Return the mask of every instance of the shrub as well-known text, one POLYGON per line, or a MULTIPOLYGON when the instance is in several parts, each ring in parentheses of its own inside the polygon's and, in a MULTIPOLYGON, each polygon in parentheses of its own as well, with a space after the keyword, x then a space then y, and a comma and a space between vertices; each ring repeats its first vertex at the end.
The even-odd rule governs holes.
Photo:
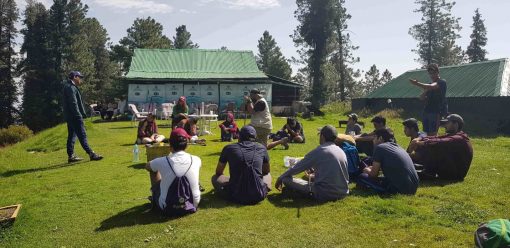
POLYGON ((28 127, 23 125, 23 126, 12 125, 7 128, 0 129, 0 146, 3 146, 17 143, 26 139, 32 136, 33 136, 33 131, 28 128, 28 127))
POLYGON ((380 115, 386 118, 387 119, 399 119, 403 113, 404 112, 403 109, 384 109, 376 114, 376 115, 380 115))
POLYGON ((321 108, 321 111, 327 114, 338 114, 345 115, 345 114, 350 112, 351 110, 351 102, 347 101, 346 102, 334 101, 336 102, 332 102, 325 105, 321 108))

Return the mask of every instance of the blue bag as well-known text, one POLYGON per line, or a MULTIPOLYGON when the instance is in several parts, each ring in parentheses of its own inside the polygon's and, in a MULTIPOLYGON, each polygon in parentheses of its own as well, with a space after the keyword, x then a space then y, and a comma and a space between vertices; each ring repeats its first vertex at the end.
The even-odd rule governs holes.
POLYGON ((357 177, 361 172, 362 171, 360 167, 360 160, 356 146, 354 146, 347 142, 343 142, 340 146, 340 147, 344 152, 346 155, 348 163, 348 170, 349 176, 351 180, 357 177))

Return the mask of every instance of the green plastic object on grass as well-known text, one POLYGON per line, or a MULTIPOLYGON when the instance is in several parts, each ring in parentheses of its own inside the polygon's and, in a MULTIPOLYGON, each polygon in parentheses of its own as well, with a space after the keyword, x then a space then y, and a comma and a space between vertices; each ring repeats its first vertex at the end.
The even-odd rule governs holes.
POLYGON ((507 219, 496 219, 490 221, 486 223, 481 224, 475 232, 475 243, 476 247, 487 248, 497 248, 510 247, 510 221, 507 219))

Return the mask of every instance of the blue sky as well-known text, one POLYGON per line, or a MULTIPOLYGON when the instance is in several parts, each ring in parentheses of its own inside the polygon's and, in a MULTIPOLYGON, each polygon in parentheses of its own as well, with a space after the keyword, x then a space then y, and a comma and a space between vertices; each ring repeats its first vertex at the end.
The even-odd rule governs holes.
MULTIPOLYGON (((296 49, 290 37, 298 23, 292 14, 296 8, 295 0, 179 0, 171 1, 153 0, 81 0, 89 6, 89 17, 96 17, 108 31, 112 42, 117 43, 126 33, 126 29, 130 27, 135 18, 151 16, 164 25, 164 33, 169 37, 173 37, 177 26, 185 24, 192 35, 192 40, 200 45, 200 48, 215 49, 225 46, 233 50, 251 50, 257 54, 257 41, 267 29, 275 39, 286 57, 297 56, 296 49)), ((396 76, 408 70, 417 68, 419 64, 415 62, 416 55, 410 51, 416 46, 416 42, 408 33, 409 27, 420 22, 420 16, 412 11, 417 7, 412 0, 381 1, 377 0, 347 0, 346 7, 352 18, 349 23, 353 43, 361 48, 354 53, 362 59, 355 67, 365 71, 374 63, 381 71, 387 68, 396 76)), ((509 33, 510 19, 510 0, 459 0, 453 10, 454 15, 461 18, 460 23, 463 28, 458 43, 465 49, 469 43, 469 34, 471 33, 472 17, 476 8, 480 8, 488 33, 489 42, 487 47, 489 59, 510 57, 509 33)), ((17 0, 18 4, 23 10, 24 0, 17 0)), ((44 4, 49 7, 52 1, 42 0, 44 4)))

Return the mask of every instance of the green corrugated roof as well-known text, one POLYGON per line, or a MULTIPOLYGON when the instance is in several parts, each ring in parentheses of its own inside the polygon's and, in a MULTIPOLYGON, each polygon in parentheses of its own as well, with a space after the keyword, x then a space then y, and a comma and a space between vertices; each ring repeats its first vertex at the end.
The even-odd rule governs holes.
MULTIPOLYGON (((510 67, 507 59, 499 59, 489 61, 452 66, 440 67, 440 76, 447 81, 447 97, 483 97, 504 96, 508 96, 508 75, 510 67)), ((377 89, 363 98, 416 98, 421 94, 422 90, 409 82, 410 77, 422 82, 431 82, 426 69, 407 71, 385 85, 377 89)))
POLYGON ((184 80, 195 79, 232 79, 236 78, 249 79, 267 79, 266 75, 258 69, 253 53, 249 51, 215 50, 195 49, 135 49, 130 68, 126 78, 131 79, 180 79, 184 80))

